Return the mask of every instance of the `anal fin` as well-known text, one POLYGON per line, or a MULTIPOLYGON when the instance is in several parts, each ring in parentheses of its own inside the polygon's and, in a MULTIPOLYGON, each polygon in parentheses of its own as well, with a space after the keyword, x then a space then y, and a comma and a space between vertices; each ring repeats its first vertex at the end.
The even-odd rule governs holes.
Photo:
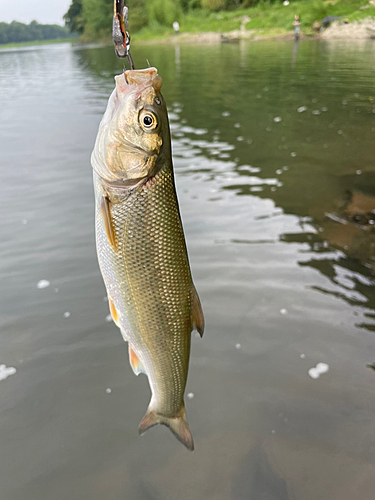
POLYGON ((134 351, 129 342, 129 361, 135 375, 139 375, 141 373, 147 374, 140 360, 134 351))
POLYGON ((191 291, 190 300, 191 298, 191 317, 192 329, 196 329, 202 338, 205 324, 204 321, 204 317, 199 297, 196 290, 193 284, 191 291))
POLYGON ((103 219, 104 227, 109 241, 114 250, 117 251, 117 248, 114 228, 110 208, 110 201, 107 196, 102 196, 101 205, 101 212, 103 219))

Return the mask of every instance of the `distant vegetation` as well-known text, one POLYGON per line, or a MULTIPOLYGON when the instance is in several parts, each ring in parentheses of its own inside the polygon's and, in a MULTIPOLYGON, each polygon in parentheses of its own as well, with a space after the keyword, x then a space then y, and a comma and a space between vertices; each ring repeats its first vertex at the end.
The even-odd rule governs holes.
MULTIPOLYGON (((135 33, 145 27, 154 28, 167 27, 171 29, 174 21, 182 21, 188 13, 201 11, 208 12, 215 12, 222 9, 231 10, 241 7, 247 7, 259 1, 257 0, 138 0, 126 0, 126 4, 129 9, 129 21, 131 33, 135 33)), ((73 32, 83 34, 86 39, 106 38, 110 36, 113 13, 113 0, 72 0, 70 7, 64 17, 66 26, 73 32)))
MULTIPOLYGON (((322 19, 326 16, 343 16, 350 21, 359 19, 369 16, 375 16, 375 6, 367 0, 292 0, 285 6, 282 0, 221 0, 126 0, 126 4, 129 8, 129 30, 131 35, 140 31, 135 38, 148 39, 165 37, 173 33, 172 24, 176 19, 180 23, 181 31, 195 33, 210 31, 222 32, 240 29, 241 23, 245 15, 251 19, 246 22, 246 30, 258 30, 272 32, 284 32, 291 31, 295 13, 301 15, 301 27, 307 33, 313 34, 312 26, 314 22, 322 19)), ((81 34, 84 41, 103 39, 110 39, 113 13, 113 0, 73 0, 64 18, 66 25, 71 31, 81 34)))
MULTIPOLYGON (((113 13, 113 0, 72 0, 71 4, 64 17, 66 27, 73 33, 83 34, 83 39, 92 40, 100 38, 108 38, 111 32, 113 13)), ((129 0, 125 2, 129 9, 131 18, 132 34, 150 23, 148 7, 151 7, 151 2, 144 0, 129 0)), ((155 0, 155 3, 169 4, 174 9, 174 0, 155 0)))
POLYGON ((0 22, 0 44, 6 44, 24 42, 42 41, 67 38, 71 36, 67 28, 57 25, 43 25, 33 20, 29 25, 14 21, 9 23, 0 22))

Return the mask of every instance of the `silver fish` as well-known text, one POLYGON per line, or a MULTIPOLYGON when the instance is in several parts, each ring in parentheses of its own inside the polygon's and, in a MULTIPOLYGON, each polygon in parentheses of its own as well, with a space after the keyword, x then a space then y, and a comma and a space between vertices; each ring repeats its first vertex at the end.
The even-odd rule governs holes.
POLYGON ((111 96, 100 126, 91 160, 93 168, 96 205, 96 242, 99 263, 107 291, 112 317, 129 346, 130 363, 136 375, 144 372, 148 377, 152 395, 147 411, 139 426, 140 434, 155 424, 165 424, 190 451, 194 449, 193 439, 187 422, 184 401, 190 351, 191 332, 194 328, 203 336, 204 319, 199 297, 193 284, 175 187, 171 153, 171 142, 166 105, 160 92, 162 80, 154 67, 143 70, 130 70, 116 77, 116 87, 111 96))

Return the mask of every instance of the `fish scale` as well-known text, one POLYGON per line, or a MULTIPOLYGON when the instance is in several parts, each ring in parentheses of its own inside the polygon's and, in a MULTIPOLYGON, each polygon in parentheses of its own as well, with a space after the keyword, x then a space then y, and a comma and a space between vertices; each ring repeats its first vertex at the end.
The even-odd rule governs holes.
POLYGON ((182 360, 178 353, 189 351, 191 326, 190 319, 190 295, 192 283, 184 236, 179 214, 173 179, 172 168, 165 168, 150 182, 129 195, 124 202, 110 205, 118 249, 117 253, 113 250, 106 236, 98 208, 97 220, 98 240, 105 243, 105 247, 98 245, 102 250, 99 260, 103 256, 102 273, 109 292, 118 312, 125 311, 125 318, 120 318, 120 328, 125 331, 146 369, 152 389, 154 385, 159 389, 153 393, 153 405, 157 406, 159 412, 167 416, 175 415, 180 409, 184 394, 189 358, 182 360), (153 357, 157 357, 157 363, 168 369, 159 374, 154 372, 153 357))

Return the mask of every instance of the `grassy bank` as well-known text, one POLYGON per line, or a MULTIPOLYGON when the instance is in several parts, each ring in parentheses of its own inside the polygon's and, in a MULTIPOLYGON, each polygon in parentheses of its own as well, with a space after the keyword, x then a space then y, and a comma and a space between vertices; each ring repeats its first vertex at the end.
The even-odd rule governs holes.
MULTIPOLYGON (((285 7, 282 2, 261 2, 253 7, 245 9, 239 9, 230 12, 192 11, 180 18, 180 33, 227 32, 240 29, 243 18, 247 16, 251 20, 245 24, 245 30, 256 30, 265 35, 274 36, 275 33, 280 34, 290 32, 293 28, 294 15, 299 14, 301 21, 301 31, 310 36, 316 32, 312 29, 313 22, 321 20, 326 16, 341 16, 350 22, 368 17, 375 17, 375 7, 366 0, 303 0, 292 2, 285 7), (361 7, 369 7, 362 10, 361 7)), ((134 41, 148 41, 169 38, 173 33, 173 29, 155 24, 142 29, 132 37, 134 41)), ((131 16, 128 24, 131 31, 131 16)))
POLYGON ((4 48, 8 48, 26 46, 42 45, 53 44, 71 42, 75 41, 75 42, 79 39, 76 37, 72 38, 62 38, 49 40, 35 41, 23 42, 4 44, 0 44, 0 49, 4 48))

